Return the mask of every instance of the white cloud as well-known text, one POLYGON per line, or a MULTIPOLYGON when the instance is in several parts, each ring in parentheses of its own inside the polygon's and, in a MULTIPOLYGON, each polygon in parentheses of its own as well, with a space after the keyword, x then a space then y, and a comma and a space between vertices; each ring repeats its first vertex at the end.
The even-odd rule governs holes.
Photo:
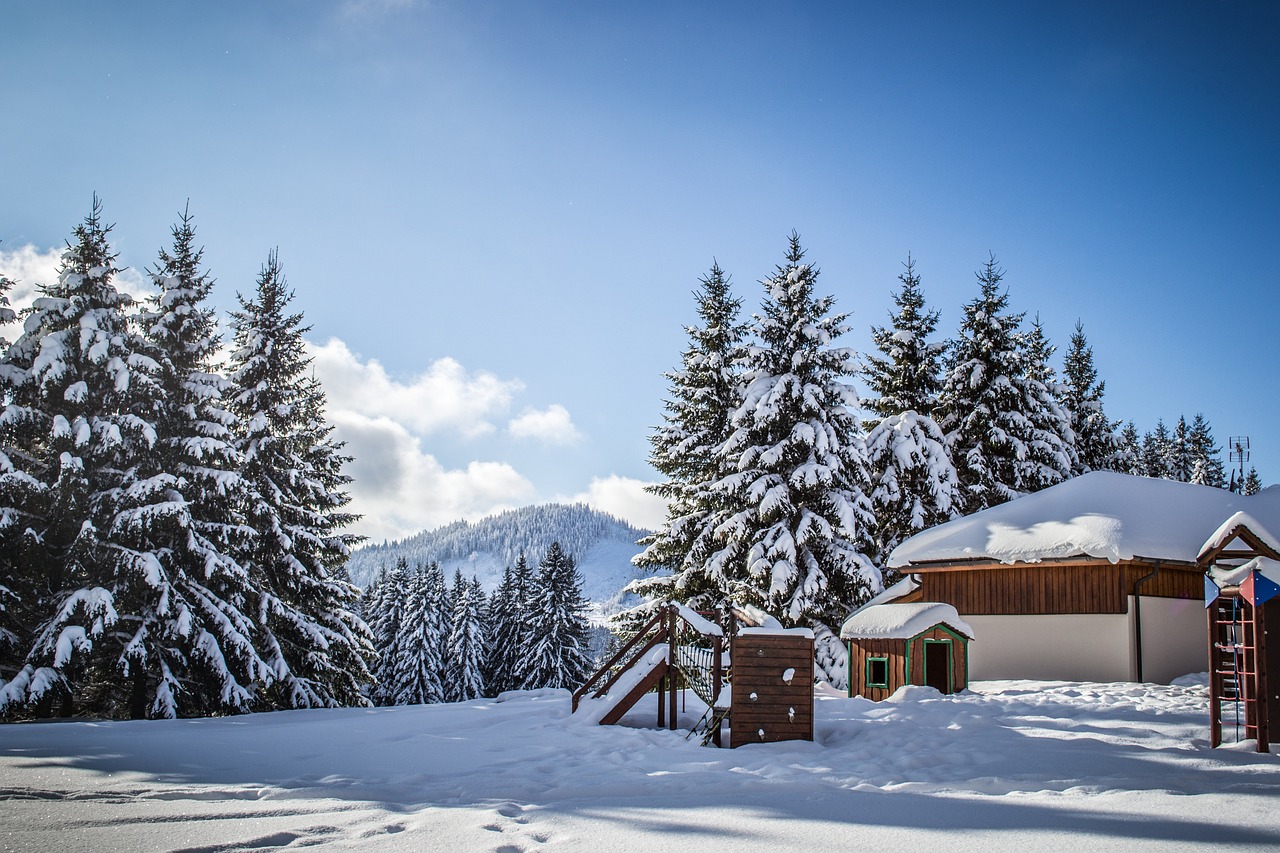
POLYGON ((509 423, 508 430, 513 437, 539 440, 550 444, 565 445, 575 443, 583 437, 573 423, 570 414, 566 408, 559 404, 552 404, 544 410, 527 409, 519 416, 509 423))
POLYGON ((402 424, 415 433, 424 435, 443 430, 452 430, 468 438, 494 432, 493 418, 503 417, 510 406, 513 395, 525 387, 519 380, 504 380, 484 371, 469 373, 453 358, 442 358, 432 363, 426 372, 413 376, 402 382, 391 378, 377 359, 363 360, 339 339, 331 338, 323 346, 309 345, 317 375, 323 382, 331 407, 359 412, 370 417, 384 417, 402 424))
POLYGON ((586 491, 569 498, 567 502, 580 502, 623 519, 638 527, 653 530, 661 526, 666 518, 667 505, 664 499, 644 490, 653 483, 614 475, 602 478, 594 478, 586 491))
MULTIPOLYGON (((11 305, 16 311, 29 307, 37 294, 37 285, 51 285, 57 281, 59 267, 64 249, 52 248, 42 250, 30 244, 10 250, 0 249, 0 273, 16 283, 8 295, 11 305)), ((134 269, 124 269, 115 276, 114 283, 118 290, 131 296, 136 300, 144 300, 156 292, 149 279, 134 269)), ((0 336, 13 340, 20 334, 20 323, 0 327, 0 336)))
POLYGON ((461 519, 474 519, 533 501, 535 491, 532 484, 507 463, 472 461, 463 469, 449 470, 422 448, 420 439, 409 432, 404 425, 384 416, 371 416, 330 405, 329 417, 335 427, 334 438, 346 442, 345 452, 354 458, 344 469, 354 479, 349 488, 352 499, 349 509, 364 516, 350 529, 378 541, 399 538, 461 519))

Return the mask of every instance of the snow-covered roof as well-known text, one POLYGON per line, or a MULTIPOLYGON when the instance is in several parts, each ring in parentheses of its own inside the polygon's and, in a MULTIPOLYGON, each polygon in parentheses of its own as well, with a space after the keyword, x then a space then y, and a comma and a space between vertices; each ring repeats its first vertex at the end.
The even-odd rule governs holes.
POLYGON ((1255 570, 1272 582, 1280 584, 1280 562, 1266 557, 1259 556, 1237 567, 1225 566, 1216 566, 1210 569, 1209 576, 1219 588, 1239 585, 1255 570))
POLYGON ((1280 540, 1270 533, 1267 527, 1247 512, 1238 511, 1221 524, 1202 545, 1201 555, 1225 544, 1234 530, 1241 526, 1245 527, 1259 539, 1274 550, 1280 553, 1280 540))
POLYGON ((911 603, 871 605, 858 610, 845 621, 840 632, 840 638, 909 639, 939 624, 943 624, 973 640, 974 630, 960 618, 955 608, 950 604, 930 602, 911 603))
POLYGON ((1244 510, 1261 529, 1280 530, 1280 487, 1270 487, 1248 497, 1217 488, 1110 472, 1092 472, 1043 490, 926 530, 900 544, 887 559, 890 567, 902 567, 924 563, 970 560, 991 560, 1005 563, 1030 562, 1073 557, 1092 557, 1116 562, 1134 558, 1161 559, 1195 563, 1209 534, 1235 513, 1244 510))

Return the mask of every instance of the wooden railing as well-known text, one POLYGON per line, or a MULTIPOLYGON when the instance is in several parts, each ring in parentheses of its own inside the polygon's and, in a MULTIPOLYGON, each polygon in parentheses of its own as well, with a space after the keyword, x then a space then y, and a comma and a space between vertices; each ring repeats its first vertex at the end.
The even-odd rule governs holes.
MULTIPOLYGON (((671 676, 669 703, 670 725, 675 726, 677 690, 673 679, 680 677, 708 706, 714 706, 721 695, 724 679, 724 639, 719 628, 686 608, 675 604, 663 604, 640 629, 572 695, 572 709, 576 711, 582 699, 589 695, 595 697, 605 695, 625 672, 659 644, 666 643, 668 647, 668 665, 671 676)), ((659 725, 663 725, 664 707, 659 706, 659 725)))

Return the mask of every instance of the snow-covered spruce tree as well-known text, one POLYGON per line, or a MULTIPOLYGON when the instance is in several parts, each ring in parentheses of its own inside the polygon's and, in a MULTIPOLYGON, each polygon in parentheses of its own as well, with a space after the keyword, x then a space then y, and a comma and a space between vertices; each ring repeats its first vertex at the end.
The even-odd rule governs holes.
POLYGON ((241 309, 230 314, 235 335, 230 374, 234 387, 233 410, 239 419, 238 447, 243 457, 243 473, 251 491, 245 518, 258 535, 242 560, 251 570, 257 592, 257 643, 277 680, 264 699, 270 708, 329 707, 363 703, 362 687, 370 680, 368 665, 373 653, 367 628, 354 611, 358 593, 346 576, 344 562, 358 537, 342 530, 355 518, 343 509, 349 501, 342 446, 330 438, 332 427, 325 419, 323 389, 308 373, 310 359, 305 355, 300 314, 286 312, 292 299, 274 250, 259 275, 254 300, 240 297, 241 309))
POLYGON ((872 338, 880 354, 866 354, 862 375, 875 396, 867 399, 865 404, 879 416, 871 425, 866 442, 873 518, 869 556, 880 567, 897 544, 918 531, 946 521, 956 513, 959 484, 940 429, 931 417, 941 386, 941 357, 946 344, 928 341, 938 322, 938 312, 927 310, 913 262, 909 257, 900 276, 901 290, 892 297, 899 309, 890 315, 890 327, 872 327, 872 338))
POLYGON ((526 681, 523 655, 530 645, 530 598, 534 588, 532 571, 524 554, 517 557, 514 569, 510 568, 505 572, 503 582, 490 600, 486 635, 489 639, 485 664, 486 687, 490 695, 521 688, 526 681))
POLYGON ((1007 313, 1008 295, 999 288, 1003 275, 992 255, 977 275, 981 293, 963 308, 964 318, 953 349, 939 404, 939 424, 943 429, 962 489, 965 515, 1062 481, 1070 476, 1074 455, 1072 447, 1064 443, 1061 430, 1049 428, 1046 422, 1062 411, 1056 404, 1046 413, 1045 402, 1053 403, 1044 384, 1029 376, 1025 336, 1018 331, 1023 315, 1007 313))
POLYGON ((1225 488, 1227 484, 1223 463, 1220 456, 1221 448, 1217 445, 1208 422, 1202 413, 1196 413, 1189 428, 1187 442, 1191 459, 1191 467, 1190 482, 1199 484, 1225 488))
POLYGON ((372 675, 374 682, 369 696, 375 705, 394 705, 402 689, 398 680, 402 626, 411 583, 407 560, 401 556, 392 569, 384 574, 378 586, 376 598, 372 598, 366 618, 376 656, 372 663, 372 675))
POLYGON ((1194 460, 1192 452, 1190 429, 1184 417, 1180 415, 1179 419, 1173 430, 1166 447, 1165 469, 1167 478, 1182 482, 1190 482, 1194 467, 1194 460))
MULTIPOLYGON (((1058 348, 1050 342, 1037 313, 1029 331, 1020 336, 1032 404, 1028 410, 1028 416, 1035 430, 1058 438, 1057 446, 1063 448, 1068 455, 1070 466, 1063 480, 1080 472, 1078 453, 1075 448, 1075 436, 1071 426, 1071 413, 1060 402, 1066 395, 1066 387, 1059 379, 1049 360, 1058 348)), ((1042 488, 1053 483, 1047 482, 1036 488, 1042 488)))
MULTIPOLYGON (((909 256, 900 275, 901 288, 892 296, 898 311, 890 313, 890 327, 872 326, 872 339, 880 354, 868 353, 864 356, 865 365, 861 373, 872 393, 862 403, 877 416, 883 418, 910 411, 929 416, 934 411, 941 388, 942 360, 947 343, 929 341, 938 326, 939 311, 927 309, 913 259, 909 256)), ((868 428, 874 427, 876 420, 868 418, 865 422, 868 428)))
POLYGON ((403 705, 436 703, 446 701, 444 654, 447 630, 441 607, 444 594, 444 579, 438 563, 433 562, 419 568, 408 580, 407 593, 399 627, 394 681, 397 689, 389 704, 403 705))
POLYGON ((62 261, 57 284, 43 289, 26 318, 24 335, 6 352, 5 371, 11 394, 4 418, 10 479, 20 516, 7 519, 23 526, 18 546, 30 583, 36 628, 25 666, 4 691, 5 702, 28 702, 37 715, 48 714, 59 700, 62 713, 84 712, 113 717, 169 716, 246 708, 253 697, 250 682, 264 675, 237 600, 243 593, 243 573, 197 530, 179 478, 161 467, 165 454, 158 429, 166 402, 154 351, 130 327, 126 312, 133 300, 114 289, 115 260, 96 196, 89 217, 77 228, 62 261))
POLYGON ((478 581, 474 578, 469 582, 463 583, 456 597, 452 623, 447 645, 446 687, 450 701, 466 701, 483 696, 485 692, 483 667, 485 659, 486 643, 482 614, 484 595, 478 581))
POLYGON ((1119 467, 1116 469, 1124 473, 1139 475, 1144 474, 1143 455, 1142 444, 1134 422, 1131 420, 1126 422, 1119 435, 1117 447, 1116 461, 1119 467))
POLYGON ((1162 419, 1158 419, 1156 426, 1153 431, 1145 434, 1142 441, 1141 458, 1142 474, 1149 477, 1160 478, 1170 478, 1169 461, 1172 442, 1172 437, 1162 419))
POLYGON ((558 542, 553 542, 540 564, 530 591, 529 633, 527 647, 523 650, 524 670, 523 689, 535 689, 549 687, 575 689, 585 681, 592 671, 592 661, 589 646, 589 627, 586 617, 586 603, 581 593, 581 583, 573 558, 562 550, 558 542))
POLYGON ((868 473, 862 432, 856 411, 858 399, 848 380, 853 368, 853 351, 832 345, 846 330, 844 314, 831 314, 833 297, 814 295, 818 270, 805 262, 798 235, 792 232, 785 264, 763 282, 766 297, 753 325, 759 344, 748 348, 745 397, 733 418, 734 430, 719 452, 729 473, 711 487, 727 510, 714 530, 716 550, 709 559, 708 570, 720 578, 736 600, 760 606, 787 624, 834 623, 880 587, 880 573, 866 555, 873 518, 867 494, 868 473))
MULTIPOLYGON (((0 670, 11 672, 19 669, 16 653, 27 633, 19 619, 21 597, 20 590, 25 585, 15 537, 21 539, 22 531, 16 525, 21 510, 10 506, 11 489, 7 479, 15 471, 6 451, 6 424, 0 419, 0 670)), ((0 324, 14 323, 17 315, 10 306, 8 295, 14 285, 13 281, 0 273, 0 324)), ((10 378, 3 358, 11 343, 0 335, 0 405, 10 399, 10 378)), ((16 490, 12 497, 19 497, 22 490, 16 490)))
POLYGON ((1262 489, 1262 482, 1255 467, 1251 467, 1244 479, 1241 487, 1241 491, 1245 496, 1256 494, 1262 489))
POLYGON ((715 494, 707 487, 727 475, 725 458, 716 452, 732 432, 731 418, 742 400, 741 366, 745 326, 738 321, 742 302, 730 293, 730 280, 716 263, 695 292, 699 324, 686 327, 689 345, 682 355, 681 369, 665 374, 670 383, 669 399, 665 402, 664 423, 651 437, 650 462, 667 480, 648 489, 667 500, 667 516, 662 528, 640 541, 646 548, 632 561, 637 566, 654 570, 666 569, 671 572, 634 581, 628 589, 649 600, 626 615, 620 628, 648 618, 657 602, 674 599, 699 610, 718 607, 727 594, 723 578, 708 570, 707 559, 711 549, 710 535, 718 508, 715 494))
POLYGON ((1070 416, 1078 460, 1078 473, 1094 470, 1128 470, 1131 460, 1125 447, 1118 439, 1115 432, 1116 424, 1110 421, 1103 411, 1102 401, 1106 383, 1097 379, 1097 371, 1094 365, 1092 348, 1088 345, 1081 322, 1077 320, 1068 351, 1064 359, 1062 394, 1059 399, 1070 416))

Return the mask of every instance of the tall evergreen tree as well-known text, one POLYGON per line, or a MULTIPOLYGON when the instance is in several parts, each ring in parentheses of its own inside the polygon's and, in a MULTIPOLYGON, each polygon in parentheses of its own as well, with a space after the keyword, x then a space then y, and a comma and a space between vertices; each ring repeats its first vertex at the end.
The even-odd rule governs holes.
POLYGON ((23 532, 5 545, 17 549, 31 583, 37 625, 24 668, 3 693, 7 702, 33 702, 37 714, 46 714, 60 698, 63 713, 77 711, 116 717, 247 709, 254 696, 251 682, 267 675, 249 639, 251 626, 238 607, 244 591, 244 576, 192 520, 192 505, 179 489, 186 483, 160 465, 167 459, 163 418, 166 398, 154 352, 130 326, 126 312, 133 301, 114 287, 115 261, 98 198, 64 254, 57 284, 43 289, 26 319, 24 335, 6 352, 4 374, 11 395, 5 416, 5 453, 11 466, 4 489, 17 513, 6 518, 23 532))
POLYGON ((448 626, 443 617, 444 579, 438 563, 433 562, 418 568, 408 583, 405 602, 398 628, 395 674, 396 691, 392 705, 439 703, 448 699, 445 681, 446 668, 444 664, 448 626))
POLYGON ((1142 472, 1145 476, 1157 478, 1170 478, 1169 462, 1172 442, 1172 436, 1162 419, 1158 419, 1154 430, 1144 435, 1142 444, 1141 459, 1142 472))
MULTIPOLYGON (((862 375, 872 393, 863 403, 880 419, 912 411, 923 416, 931 416, 936 406, 941 387, 942 358, 946 348, 945 343, 929 341, 938 324, 939 311, 927 309, 913 260, 909 256, 899 277, 901 288, 892 296, 898 311, 890 313, 890 327, 873 326, 871 332, 873 341, 880 354, 866 353, 862 375)), ((874 428, 877 421, 868 419, 865 423, 868 429, 874 428)))
POLYGON ((1244 479, 1241 491, 1245 496, 1256 494, 1262 490, 1262 482, 1255 467, 1251 467, 1244 479))
MULTIPOLYGON (((16 528, 20 510, 12 506, 25 490, 21 488, 14 490, 12 480, 15 470, 7 452, 6 425, 0 420, 0 668, 6 671, 19 670, 17 652, 26 633, 20 617, 21 592, 25 579, 17 548, 22 536, 16 528)), ((10 398, 14 381, 18 378, 9 373, 9 366, 4 358, 10 345, 9 340, 0 335, 0 405, 6 404, 10 398)), ((14 285, 13 281, 0 273, 0 325, 16 322, 17 316, 11 307, 8 295, 14 285)))
POLYGON ((483 593, 479 583, 474 578, 469 582, 463 582, 456 597, 451 628, 448 639, 447 690, 451 701, 466 701, 485 695, 483 671, 486 649, 486 638, 482 619, 483 593))
POLYGON ((1182 482, 1190 482, 1194 467, 1194 461, 1192 452, 1190 430, 1184 416, 1180 416, 1178 422, 1173 430, 1166 447, 1165 469, 1167 478, 1182 482))
POLYGON ((913 262, 909 257, 899 278, 903 286, 893 297, 899 310, 890 314, 891 327, 872 327, 872 338, 881 355, 867 354, 862 374, 875 396, 866 403, 880 417, 873 422, 866 441, 872 515, 870 558, 880 567, 897 544, 920 530, 945 522, 954 515, 959 504, 958 481, 941 430, 931 416, 941 387, 940 368, 945 344, 929 341, 938 323, 938 311, 927 310, 913 262))
POLYGON ((846 330, 844 314, 831 314, 833 298, 814 294, 818 270, 805 261, 798 235, 792 232, 785 264, 764 282, 766 297, 754 326, 759 345, 748 348, 745 398, 733 417, 734 431, 720 451, 725 468, 733 471, 712 486, 725 507, 714 530, 717 549, 708 562, 708 571, 741 602, 759 605, 789 624, 834 623, 881 586, 880 573, 866 555, 872 521, 864 437, 857 415, 858 398, 848 381, 853 369, 853 351, 832 345, 846 330))
POLYGON ((553 542, 541 562, 531 592, 530 628, 527 645, 522 654, 525 664, 523 688, 528 689, 550 687, 574 689, 583 683, 591 673, 592 663, 589 646, 589 628, 586 618, 586 603, 581 594, 581 583, 573 558, 562 550, 558 542, 553 542))
POLYGON ((963 512, 970 513, 1061 481, 1070 475, 1074 454, 1060 432, 1048 422, 1055 420, 1054 411, 1045 409, 1049 396, 1044 384, 1028 374, 1028 360, 1019 328, 1023 315, 1007 313, 1008 295, 1000 287, 1003 274, 992 256, 977 275, 981 293, 964 307, 964 318, 954 348, 939 405, 939 425, 943 428, 963 492, 963 512))
POLYGON ((410 590, 407 558, 400 557, 379 583, 376 596, 371 601, 368 626, 376 653, 372 666, 373 685, 370 698, 376 705, 394 705, 401 692, 399 673, 401 634, 406 605, 410 590))
POLYGON ((731 295, 729 278, 715 263, 695 294, 700 324, 685 328, 690 342, 683 355, 681 369, 668 373, 670 399, 665 403, 664 425, 656 429, 651 439, 650 463, 668 479, 648 489, 667 500, 667 519, 660 529, 640 542, 646 547, 632 562, 643 568, 671 570, 667 573, 635 581, 630 589, 654 602, 671 598, 703 609, 717 606, 727 593, 719 579, 707 571, 706 562, 711 547, 709 519, 714 518, 717 507, 716 496, 708 487, 726 474, 724 457, 716 452, 732 432, 731 418, 742 400, 740 364, 745 326, 738 321, 742 301, 731 295))
POLYGON ((1143 447, 1134 423, 1131 419, 1125 425, 1121 431, 1118 441, 1116 460, 1119 466, 1117 469, 1123 473, 1142 475, 1146 473, 1143 461, 1143 447))
POLYGON ((493 696, 506 691, 519 689, 526 683, 524 655, 531 644, 530 623, 532 613, 531 602, 534 586, 532 573, 524 554, 519 554, 514 568, 504 573, 504 579, 490 602, 486 672, 486 688, 493 696))
POLYGON ((1105 383, 1097 378, 1097 371, 1094 365, 1092 348, 1088 345, 1081 322, 1077 320, 1068 352, 1064 360, 1064 395, 1059 399, 1070 416, 1079 463, 1078 468, 1079 473, 1092 470, 1127 470, 1130 461, 1124 457, 1124 445, 1116 438, 1115 425, 1104 414, 1102 405, 1105 383))
POLYGON ((1202 413, 1196 413, 1188 430, 1187 444, 1191 462, 1190 482, 1199 484, 1225 488, 1227 483, 1223 462, 1220 455, 1221 449, 1217 444, 1207 420, 1202 413))
POLYGON ((304 349, 301 314, 287 312, 293 297, 273 251, 258 278, 254 300, 240 297, 241 309, 231 313, 235 347, 231 360, 231 378, 234 385, 233 409, 243 427, 237 439, 251 493, 246 518, 259 535, 245 556, 258 590, 258 641, 278 680, 265 699, 274 707, 330 707, 363 702, 362 687, 371 679, 366 664, 373 654, 367 628, 354 612, 357 592, 345 575, 345 560, 358 537, 342 530, 355 518, 343 510, 350 498, 343 489, 351 479, 341 472, 346 460, 324 417, 324 394, 317 380, 307 374, 311 362, 304 349))

